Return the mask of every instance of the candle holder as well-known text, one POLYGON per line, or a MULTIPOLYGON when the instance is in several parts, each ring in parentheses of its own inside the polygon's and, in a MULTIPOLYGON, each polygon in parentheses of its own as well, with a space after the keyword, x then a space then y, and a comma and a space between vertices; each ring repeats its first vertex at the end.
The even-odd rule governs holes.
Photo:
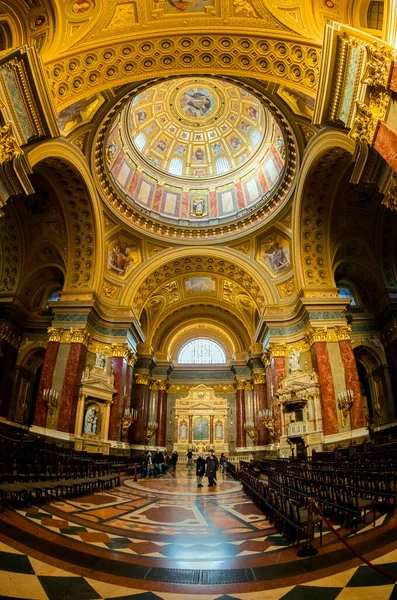
POLYGON ((137 420, 138 413, 137 409, 134 409, 126 408, 124 412, 124 415, 121 421, 122 434, 124 435, 129 427, 137 420))
POLYGON ((146 440, 150 440, 150 439, 158 429, 158 423, 156 422, 148 422, 145 432, 145 434, 146 440))
POLYGON ((351 390, 345 390, 337 394, 338 406, 341 412, 342 422, 342 427, 345 427, 346 425, 347 416, 354 401, 354 392, 351 390))
POLYGON ((50 415, 49 423, 51 426, 55 426, 55 417, 59 399, 59 392, 53 389, 47 388, 43 392, 43 398, 47 405, 48 409, 49 417, 50 415))
POLYGON ((259 411, 259 417, 262 422, 262 423, 269 433, 269 435, 272 439, 275 435, 276 425, 276 422, 270 409, 264 409, 259 411))
POLYGON ((257 432, 254 423, 251 421, 244 423, 244 429, 250 439, 255 439, 257 434, 257 432))

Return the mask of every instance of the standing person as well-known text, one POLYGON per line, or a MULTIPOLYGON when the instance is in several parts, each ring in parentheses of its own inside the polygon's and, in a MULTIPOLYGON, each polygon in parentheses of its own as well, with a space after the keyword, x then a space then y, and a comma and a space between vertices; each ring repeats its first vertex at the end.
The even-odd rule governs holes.
POLYGON ((160 475, 162 475, 162 471, 164 460, 164 456, 162 452, 161 452, 159 448, 156 448, 156 451, 153 457, 153 462, 155 466, 156 472, 160 475))
POLYGON ((176 465, 178 461, 178 453, 175 449, 172 454, 171 461, 174 470, 176 469, 176 465))
POLYGON ((217 459, 213 452, 210 452, 206 460, 206 474, 208 478, 209 483, 208 484, 209 487, 212 487, 216 485, 216 473, 219 464, 217 459))
POLYGON ((188 467, 192 467, 193 465, 193 454, 191 450, 190 449, 187 453, 187 465, 188 467))
POLYGON ((197 487, 203 487, 202 480, 203 477, 205 473, 206 463, 202 453, 199 453, 198 457, 196 461, 196 469, 197 483, 197 487))
POLYGON ((145 461, 146 479, 147 479, 154 474, 155 466, 153 462, 153 459, 151 451, 149 451, 146 456, 145 461))
POLYGON ((225 454, 226 453, 222 453, 220 459, 220 465, 222 470, 222 474, 226 474, 227 472, 227 462, 228 460, 225 454))

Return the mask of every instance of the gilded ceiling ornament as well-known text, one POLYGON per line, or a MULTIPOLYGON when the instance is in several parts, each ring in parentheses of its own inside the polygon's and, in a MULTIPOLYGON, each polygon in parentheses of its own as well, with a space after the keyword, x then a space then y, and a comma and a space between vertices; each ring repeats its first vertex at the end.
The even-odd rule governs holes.
POLYGON ((296 293, 295 281, 293 277, 285 282, 276 285, 277 288, 281 299, 286 299, 291 297, 295 295, 296 293))
POLYGON ((365 71, 362 82, 370 86, 373 86, 387 88, 393 59, 396 57, 396 51, 387 46, 378 42, 374 42, 373 44, 366 44, 367 54, 367 62, 365 71))
POLYGON ((349 135, 352 139, 367 142, 370 146, 373 142, 378 120, 375 114, 367 105, 360 101, 357 100, 358 112, 351 129, 349 135))
POLYGON ((24 153, 17 143, 12 131, 12 126, 11 121, 0 128, 0 164, 10 161, 17 156, 18 156, 24 153))
POLYGON ((110 300, 116 300, 118 296, 120 291, 120 287, 118 285, 117 287, 105 281, 103 282, 102 291, 103 295, 110 300))

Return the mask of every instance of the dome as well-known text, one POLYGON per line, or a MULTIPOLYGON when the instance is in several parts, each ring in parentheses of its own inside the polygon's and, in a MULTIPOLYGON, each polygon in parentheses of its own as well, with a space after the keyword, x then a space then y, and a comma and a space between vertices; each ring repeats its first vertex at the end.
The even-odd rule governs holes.
POLYGON ((131 93, 115 109, 102 127, 98 140, 101 144, 101 159, 104 168, 98 166, 97 172, 106 197, 111 199, 112 205, 133 223, 139 223, 132 215, 138 213, 144 218, 139 221, 140 227, 146 226, 152 231, 158 231, 158 226, 150 223, 174 225, 179 229, 175 234, 168 226, 167 235, 185 236, 184 230, 211 227, 210 237, 218 235, 217 227, 227 227, 233 220, 238 228, 259 223, 270 216, 285 200, 292 181, 290 172, 294 167, 293 157, 295 152, 285 120, 276 107, 263 95, 252 88, 232 80, 209 77, 185 77, 163 80, 131 93))
POLYGON ((129 112, 128 134, 131 143, 143 159, 158 169, 171 175, 192 179, 199 179, 227 174, 244 165, 254 156, 261 144, 269 124, 266 111, 258 99, 249 92, 233 83, 207 78, 197 78, 182 81, 178 80, 162 82, 135 96, 130 103, 129 112))

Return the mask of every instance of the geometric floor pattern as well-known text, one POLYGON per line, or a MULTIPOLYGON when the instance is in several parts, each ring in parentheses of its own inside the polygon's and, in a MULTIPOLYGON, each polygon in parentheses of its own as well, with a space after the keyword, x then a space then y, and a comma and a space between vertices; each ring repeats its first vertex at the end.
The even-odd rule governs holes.
MULTIPOLYGON (((179 600, 199 598, 203 600, 280 600, 397 600, 397 587, 391 579, 364 565, 347 551, 330 531, 325 535, 317 557, 302 559, 296 558, 296 547, 291 546, 275 531, 255 505, 244 495, 239 484, 227 477, 220 477, 215 491, 196 487, 194 474, 182 466, 158 479, 133 481, 129 479, 115 489, 66 501, 59 501, 38 507, 33 506, 15 511, 7 509, 0 516, 0 599, 57 600, 131 599, 140 600, 179 600)), ((390 514, 377 517, 376 526, 363 525, 358 535, 339 530, 360 552, 388 573, 397 575, 397 518, 390 514)))

